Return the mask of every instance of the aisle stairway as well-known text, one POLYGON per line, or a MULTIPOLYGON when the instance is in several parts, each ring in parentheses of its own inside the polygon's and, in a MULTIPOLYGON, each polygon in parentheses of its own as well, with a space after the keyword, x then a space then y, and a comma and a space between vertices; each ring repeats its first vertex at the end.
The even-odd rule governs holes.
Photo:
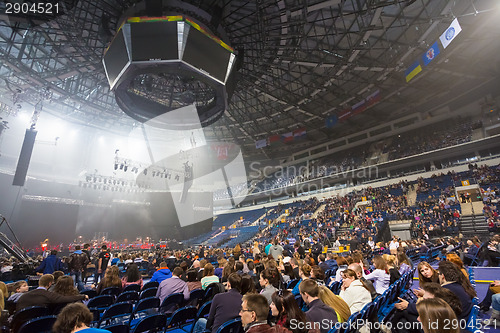
POLYGON ((318 215, 325 210, 326 204, 323 204, 318 207, 318 208, 313 214, 311 218, 312 219, 318 218, 317 217, 318 215))
POLYGON ((461 232, 465 238, 470 238, 473 236, 477 236, 481 239, 485 239, 489 237, 488 225, 487 224, 484 216, 481 212, 481 215, 476 215, 462 216, 459 224, 461 232))
POLYGON ((416 202, 417 194, 416 188, 413 188, 412 190, 411 186, 408 190, 407 197, 407 204, 410 208, 410 206, 415 206, 416 202))

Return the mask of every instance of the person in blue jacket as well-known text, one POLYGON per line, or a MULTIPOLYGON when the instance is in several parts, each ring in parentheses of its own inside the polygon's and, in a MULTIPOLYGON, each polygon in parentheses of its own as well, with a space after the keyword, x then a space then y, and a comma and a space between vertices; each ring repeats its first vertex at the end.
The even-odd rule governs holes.
POLYGON ((172 273, 168 268, 166 262, 161 262, 160 264, 160 268, 153 274, 151 279, 150 282, 155 282, 156 280, 159 284, 160 283, 164 280, 172 277, 172 273))
POLYGON ((60 258, 57 257, 57 250, 51 250, 50 255, 45 258, 42 262, 39 267, 36 268, 36 272, 39 272, 45 274, 51 274, 55 272, 53 271, 63 271, 63 264, 60 258))

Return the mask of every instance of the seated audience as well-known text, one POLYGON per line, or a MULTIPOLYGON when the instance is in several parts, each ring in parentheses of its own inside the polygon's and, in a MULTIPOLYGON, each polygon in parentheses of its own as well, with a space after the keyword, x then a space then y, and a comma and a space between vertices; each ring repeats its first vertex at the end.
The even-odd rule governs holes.
POLYGON ((201 281, 197 280, 197 271, 194 269, 189 269, 188 271, 187 269, 186 275, 187 283, 189 292, 196 289, 202 289, 201 281))
POLYGON ((280 278, 278 270, 275 268, 267 268, 261 273, 259 282, 262 289, 259 293, 267 299, 269 304, 273 301, 271 297, 274 292, 277 291, 276 285, 278 284, 280 278))
POLYGON ((23 294, 29 291, 29 287, 27 282, 25 280, 21 280, 15 282, 13 287, 14 293, 9 296, 8 301, 10 301, 16 303, 23 294))
POLYGON ((204 267, 203 272, 203 277, 201 280, 202 289, 204 290, 212 283, 218 283, 220 282, 219 278, 215 275, 214 274, 214 268, 212 264, 211 263, 207 263, 204 267))
POLYGON ((372 297, 368 287, 364 283, 358 279, 358 275, 352 269, 348 269, 343 272, 344 276, 341 289, 339 296, 346 302, 349 307, 351 313, 355 313, 361 310, 364 306, 372 301, 372 297))
POLYGON ((246 294, 242 299, 240 314, 242 325, 245 333, 287 333, 292 332, 280 325, 277 325, 272 327, 266 322, 269 314, 269 306, 265 297, 259 294, 246 294))
POLYGON ((53 332, 58 333, 71 333, 76 332, 87 333, 111 333, 107 330, 94 328, 90 328, 91 323, 93 319, 93 315, 91 311, 83 304, 79 303, 72 303, 74 304, 69 304, 64 307, 59 314, 56 321, 53 326, 53 332))
POLYGON ((306 279, 300 283, 300 294, 305 303, 308 305, 309 309, 306 313, 306 319, 313 324, 312 328, 318 329, 323 333, 327 333, 333 326, 337 321, 337 315, 335 311, 330 307, 322 302, 319 298, 319 287, 316 282, 310 279, 306 279), (322 325, 323 320, 327 321, 332 324, 332 327, 324 327, 327 325, 322 325))
POLYGON ((388 287, 389 287, 390 279, 389 269, 385 260, 380 256, 375 256, 373 259, 375 270, 371 273, 364 276, 368 280, 373 280, 373 285, 378 294, 383 294, 388 287))
POLYGON ((177 293, 183 293, 185 301, 189 299, 190 295, 189 289, 187 283, 180 278, 183 272, 182 268, 176 267, 174 269, 172 277, 168 279, 163 280, 160 284, 157 291, 156 297, 160 297, 160 303, 162 303, 165 298, 172 294, 177 293))
POLYGON ((63 296, 56 293, 50 292, 48 290, 52 284, 54 280, 53 276, 50 274, 46 274, 41 277, 39 281, 39 286, 38 288, 23 294, 18 300, 16 308, 17 312, 18 311, 27 307, 32 306, 48 306, 52 304, 60 304, 74 302, 86 299, 88 299, 88 295, 63 296))
POLYGON ((121 291, 122 287, 122 282, 119 276, 119 268, 116 266, 110 266, 106 268, 106 270, 104 276, 99 283, 96 289, 96 292, 98 296, 102 291, 103 290, 110 287, 118 287, 121 291))
POLYGON ((272 301, 270 305, 271 315, 276 318, 276 325, 281 326, 290 330, 294 333, 305 333, 309 331, 305 327, 307 320, 306 315, 299 307, 293 295, 290 291, 281 289, 272 294, 272 301), (299 323, 303 323, 303 329, 299 328, 299 323), (291 327, 291 323, 294 323, 293 330, 291 327))
POLYGON ((319 297, 322 302, 334 309, 337 315, 338 322, 346 322, 351 314, 350 306, 340 297, 336 295, 327 287, 323 285, 319 285, 319 297))
POLYGON ((206 327, 207 329, 211 329, 212 333, 215 333, 222 324, 231 319, 237 318, 241 309, 241 304, 242 296, 240 292, 241 282, 242 279, 240 274, 232 273, 228 278, 227 287, 228 291, 224 293, 215 294, 211 305, 206 327))
POLYGON ((125 274, 121 280, 122 282, 122 287, 124 288, 129 285, 133 284, 137 284, 142 288, 143 284, 143 280, 140 272, 137 265, 134 263, 131 264, 130 263, 125 274))
POLYGON ((473 305, 471 300, 477 295, 476 292, 468 279, 466 279, 464 275, 456 265, 448 261, 441 261, 439 264, 439 275, 440 283, 444 288, 448 289, 458 296, 461 302, 462 306, 462 313, 459 319, 466 319, 471 311, 473 305))
POLYGON ((424 299, 417 304, 417 308, 419 319, 422 324, 423 333, 461 333, 460 329, 461 325, 452 309, 444 300, 437 298, 432 298, 428 299, 424 299), (457 325, 453 325, 452 323, 457 323, 457 325))
POLYGON ((164 280, 168 278, 172 277, 172 273, 168 267, 166 262, 161 262, 160 265, 159 269, 155 272, 153 274, 150 281, 153 282, 157 281, 156 282, 160 283, 164 280))

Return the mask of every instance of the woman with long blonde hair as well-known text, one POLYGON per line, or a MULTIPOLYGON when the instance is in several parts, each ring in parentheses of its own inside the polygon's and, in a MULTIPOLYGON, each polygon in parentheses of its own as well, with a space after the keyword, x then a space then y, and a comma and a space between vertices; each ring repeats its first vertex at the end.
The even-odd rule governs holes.
POLYGON ((347 303, 341 298, 333 293, 330 289, 323 285, 319 285, 319 297, 321 301, 336 311, 338 322, 346 322, 350 316, 351 312, 349 307, 347 303))

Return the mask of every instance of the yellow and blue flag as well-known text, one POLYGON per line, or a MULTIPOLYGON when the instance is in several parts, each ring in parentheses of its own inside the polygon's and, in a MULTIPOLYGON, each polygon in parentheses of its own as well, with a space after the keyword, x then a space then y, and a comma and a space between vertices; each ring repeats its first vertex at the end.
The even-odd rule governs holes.
POLYGON ((423 55, 422 57, 424 65, 425 66, 427 66, 439 53, 440 55, 440 51, 437 40, 423 55))
POLYGON ((408 82, 419 73, 422 71, 422 68, 418 60, 410 66, 405 72, 406 82, 408 82))

